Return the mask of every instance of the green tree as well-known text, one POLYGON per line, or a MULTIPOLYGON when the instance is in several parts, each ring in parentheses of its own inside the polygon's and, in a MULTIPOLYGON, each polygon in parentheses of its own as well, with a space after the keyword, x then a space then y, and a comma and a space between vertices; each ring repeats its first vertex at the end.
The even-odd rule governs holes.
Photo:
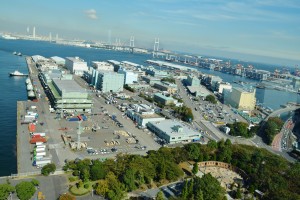
POLYGON ((195 160, 194 161, 198 159, 200 155, 200 148, 199 144, 195 143, 190 143, 192 144, 188 144, 183 147, 186 149, 186 150, 188 154, 188 158, 191 160, 195 160))
POLYGON ((217 149, 218 147, 218 145, 216 141, 214 140, 210 140, 207 145, 207 147, 209 147, 211 149, 217 149))
POLYGON ((205 100, 210 102, 211 103, 216 104, 217 102, 216 98, 214 97, 216 96, 211 95, 207 95, 205 99, 205 100))
POLYGON ((163 81, 175 84, 175 79, 172 77, 164 77, 166 78, 162 78, 161 81, 163 81))
POLYGON ((2 200, 6 200, 10 194, 11 193, 15 191, 15 188, 9 184, 0 184, 0 199, 2 200))
POLYGON ((165 199, 164 195, 162 191, 159 191, 156 196, 156 200, 164 200, 165 199))
POLYGON ((95 181, 96 180, 104 179, 107 173, 106 169, 104 168, 104 164, 100 161, 99 160, 95 160, 94 162, 93 160, 93 164, 90 169, 90 174, 91 180, 95 181))
POLYGON ((197 174, 199 170, 198 165, 198 164, 196 161, 193 166, 192 172, 195 176, 197 174))
POLYGON ((124 191, 124 187, 123 189, 122 185, 117 178, 112 172, 109 172, 106 177, 107 183, 108 181, 109 189, 107 193, 106 192, 106 197, 112 200, 118 200, 123 199, 125 195, 124 191))
POLYGON ((100 180, 96 185, 95 192, 96 194, 101 196, 105 196, 106 194, 109 190, 109 186, 107 180, 100 180))
POLYGON ((189 194, 188 187, 188 181, 185 181, 184 184, 181 195, 181 197, 183 200, 187 200, 189 194))
POLYGON ((135 190, 137 188, 135 182, 135 171, 133 169, 130 168, 126 169, 126 170, 123 176, 122 177, 122 181, 124 182, 125 186, 129 192, 130 191, 135 190))
POLYGON ((20 183, 15 186, 17 195, 20 200, 27 200, 31 199, 31 198, 34 194, 36 190, 34 184, 33 186, 32 182, 30 182, 24 181, 20 183))
POLYGON ((89 169, 87 168, 86 168, 82 170, 80 174, 80 177, 83 182, 85 182, 89 181, 90 175, 89 169))
POLYGON ((54 173, 56 169, 56 167, 54 163, 50 163, 44 166, 43 167, 41 171, 41 172, 44 176, 48 176, 50 173, 54 173))
POLYGON ((221 200, 225 194, 225 191, 221 186, 217 179, 211 176, 211 174, 205 174, 201 177, 203 178, 196 177, 195 180, 195 184, 196 188, 201 188, 201 189, 203 193, 204 200, 221 200))
POLYGON ((36 179, 32 179, 31 182, 34 186, 39 186, 39 181, 36 179))

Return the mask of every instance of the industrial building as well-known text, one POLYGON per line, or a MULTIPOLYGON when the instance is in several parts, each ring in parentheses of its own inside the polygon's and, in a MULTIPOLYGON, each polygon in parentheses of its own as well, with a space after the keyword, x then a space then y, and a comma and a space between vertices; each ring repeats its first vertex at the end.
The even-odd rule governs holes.
POLYGON ((298 90, 300 87, 300 78, 296 77, 295 76, 292 80, 292 85, 294 89, 298 90))
POLYGON ((162 121, 154 122, 150 122, 147 124, 147 128, 153 132, 159 137, 167 142, 167 143, 172 144, 182 142, 186 142, 199 141, 202 135, 198 132, 192 129, 188 126, 178 121, 172 120, 164 120, 162 121))
POLYGON ((219 76, 209 75, 205 77, 204 77, 203 81, 206 86, 207 86, 214 91, 216 91, 217 85, 218 82, 222 82, 222 80, 219 76))
POLYGON ((118 72, 119 74, 123 74, 124 76, 124 84, 130 84, 137 83, 138 79, 138 74, 133 72, 134 71, 129 71, 122 67, 120 68, 119 68, 118 72))
POLYGON ((271 73, 269 71, 263 70, 251 69, 253 70, 250 70, 246 71, 246 77, 253 79, 262 80, 266 80, 270 77, 271 73))
POLYGON ((124 79, 124 74, 121 74, 113 72, 97 71, 95 77, 96 78, 97 76, 97 80, 95 81, 95 85, 97 89, 98 89, 105 93, 108 92, 119 92, 123 91, 124 79))
POLYGON ((66 63, 65 59, 57 56, 54 56, 49 58, 51 59, 59 66, 65 66, 65 61, 66 63))
POLYGON ((197 97, 205 97, 209 95, 210 93, 205 87, 201 86, 187 86, 188 91, 194 96, 197 97))
POLYGON ((189 75, 186 80, 186 84, 189 86, 199 86, 200 85, 200 81, 198 77, 191 75, 189 75))
POLYGON ((149 84, 151 86, 152 86, 156 83, 159 83, 161 79, 159 78, 154 77, 150 76, 142 76, 142 80, 149 84))
POLYGON ((114 67, 113 64, 108 63, 108 62, 92 61, 91 64, 92 62, 92 67, 97 70, 100 71, 114 71, 114 67))
POLYGON ((143 128, 145 128, 148 122, 153 122, 165 120, 165 118, 160 116, 155 113, 153 108, 145 104, 135 104, 130 106, 132 107, 126 111, 126 115, 131 119, 137 123, 137 125, 143 128))
POLYGON ((236 87, 233 87, 232 90, 228 90, 224 89, 223 91, 224 103, 227 104, 231 105, 233 107, 241 110, 250 111, 254 110, 256 103, 255 93, 255 89, 244 89, 236 87))
POLYGON ((168 105, 173 104, 177 106, 183 105, 181 104, 183 103, 178 103, 178 100, 174 99, 174 98, 166 96, 160 93, 155 93, 154 96, 154 101, 163 105, 168 105))
POLYGON ((66 60, 65 65, 68 70, 73 74, 80 76, 83 76, 84 72, 84 71, 88 71, 87 63, 84 60, 79 58, 80 57, 67 57, 66 60))
POLYGON ((176 84, 172 84, 167 82, 159 82, 154 84, 154 88, 156 88, 162 91, 164 91, 170 94, 173 94, 177 92, 177 86, 176 84))
POLYGON ((154 77, 158 77, 162 78, 167 77, 169 76, 168 72, 160 70, 158 70, 151 68, 147 68, 146 70, 145 68, 146 75, 150 75, 154 77))
POLYGON ((232 89, 232 85, 230 83, 226 82, 217 82, 216 85, 216 91, 221 94, 222 94, 224 89, 231 90, 232 89))
POLYGON ((49 95, 49 99, 54 107, 56 109, 61 110, 65 110, 71 112, 90 112, 92 107, 92 100, 85 89, 81 88, 75 81, 68 76, 66 78, 60 77, 62 78, 53 78, 51 83, 48 83, 48 87, 50 88, 49 95))

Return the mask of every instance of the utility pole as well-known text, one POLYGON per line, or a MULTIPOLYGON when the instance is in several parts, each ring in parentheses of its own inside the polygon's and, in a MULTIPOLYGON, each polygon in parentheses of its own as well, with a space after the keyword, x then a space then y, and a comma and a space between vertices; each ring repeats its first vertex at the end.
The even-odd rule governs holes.
POLYGON ((82 120, 79 120, 78 122, 78 126, 77 137, 78 135, 77 140, 77 149, 78 151, 81 147, 80 137, 81 133, 81 124, 82 120))

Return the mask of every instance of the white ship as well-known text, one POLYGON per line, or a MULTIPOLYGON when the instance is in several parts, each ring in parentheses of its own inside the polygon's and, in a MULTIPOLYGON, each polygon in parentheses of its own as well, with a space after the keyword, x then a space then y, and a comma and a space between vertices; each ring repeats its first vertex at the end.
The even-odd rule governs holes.
POLYGON ((15 70, 15 71, 10 73, 10 76, 28 76, 28 74, 26 74, 22 73, 17 70, 15 70))
POLYGON ((16 40, 17 38, 13 36, 9 35, 5 34, 7 35, 2 35, 2 38, 5 39, 12 40, 16 40))

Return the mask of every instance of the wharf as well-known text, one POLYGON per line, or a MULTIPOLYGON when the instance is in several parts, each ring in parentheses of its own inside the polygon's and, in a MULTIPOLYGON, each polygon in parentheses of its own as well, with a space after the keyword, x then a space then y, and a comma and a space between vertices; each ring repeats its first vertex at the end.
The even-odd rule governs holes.
POLYGON ((51 157, 53 163, 56 163, 57 169, 61 168, 64 164, 63 158, 69 157, 74 159, 74 156, 63 150, 62 142, 57 130, 61 127, 60 123, 58 121, 54 120, 55 114, 49 112, 49 104, 45 97, 46 96, 40 83, 38 79, 38 71, 30 56, 25 58, 27 63, 29 74, 29 78, 36 81, 35 90, 41 91, 41 98, 36 99, 36 101, 18 101, 17 104, 17 169, 19 175, 26 175, 36 173, 40 173, 40 169, 32 166, 32 159, 33 157, 32 152, 35 145, 29 144, 30 136, 28 128, 28 124, 21 124, 27 111, 32 111, 38 114, 38 118, 36 124, 36 132, 44 132, 47 134, 46 137, 48 139, 46 144, 47 146, 46 151, 47 157, 51 157), (63 155, 63 157, 58 157, 58 155, 63 155))

